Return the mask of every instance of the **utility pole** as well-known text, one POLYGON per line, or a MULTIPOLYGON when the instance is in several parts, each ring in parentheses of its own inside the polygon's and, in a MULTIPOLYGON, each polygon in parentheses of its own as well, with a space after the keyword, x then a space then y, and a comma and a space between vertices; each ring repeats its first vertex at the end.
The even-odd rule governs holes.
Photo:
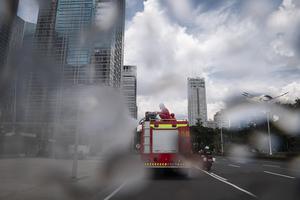
MULTIPOLYGON (((72 179, 77 179, 78 160, 78 152, 79 136, 79 129, 78 125, 80 112, 80 96, 77 101, 77 113, 76 120, 75 137, 74 147, 73 156, 72 174, 72 179)), ((78 87, 77 89, 75 85, 73 93, 76 94, 76 88, 78 91, 78 87)))
POLYGON ((221 113, 220 115, 220 133, 221 147, 221 152, 223 156, 224 154, 224 148, 223 133, 223 118, 221 113))
POLYGON ((17 114, 16 115, 17 109, 17 78, 18 80, 17 76, 14 80, 14 97, 13 102, 14 100, 13 105, 13 133, 16 134, 16 128, 17 114))
POLYGON ((224 154, 224 148, 223 137, 223 133, 222 122, 221 124, 220 130, 221 142, 221 152, 223 156, 224 154))
POLYGON ((75 139, 74 147, 73 158, 72 173, 72 179, 77 179, 77 175, 78 163, 78 150, 79 136, 79 132, 77 127, 76 126, 75 139))

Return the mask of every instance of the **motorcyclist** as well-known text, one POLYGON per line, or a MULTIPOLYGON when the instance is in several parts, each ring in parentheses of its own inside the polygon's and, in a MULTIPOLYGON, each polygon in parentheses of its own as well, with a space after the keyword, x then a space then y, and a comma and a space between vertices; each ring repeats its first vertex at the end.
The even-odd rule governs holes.
POLYGON ((205 146, 204 151, 203 150, 204 155, 211 155, 212 154, 210 150, 209 146, 205 146))
POLYGON ((205 147, 202 151, 202 148, 199 152, 199 154, 201 158, 200 162, 203 168, 208 171, 211 169, 213 160, 211 150, 210 152, 209 146, 205 146, 205 147))

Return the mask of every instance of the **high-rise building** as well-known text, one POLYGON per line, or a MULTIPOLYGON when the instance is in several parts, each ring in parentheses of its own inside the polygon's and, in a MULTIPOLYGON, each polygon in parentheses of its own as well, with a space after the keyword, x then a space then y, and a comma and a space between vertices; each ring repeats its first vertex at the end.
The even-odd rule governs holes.
POLYGON ((28 78, 28 84, 31 89, 29 93, 27 110, 28 115, 26 118, 34 120, 44 120, 39 115, 46 112, 42 107, 49 109, 49 105, 57 106, 55 102, 59 95, 57 91, 63 88, 73 87, 79 84, 92 84, 109 86, 119 88, 121 83, 121 74, 123 63, 123 46, 124 34, 125 12, 125 0, 49 0, 45 1, 41 1, 35 37, 37 58, 43 58, 36 61, 35 66, 39 69, 34 69, 28 78), (42 113, 33 117, 32 109, 42 113), (45 97, 50 94, 52 97, 45 97), (107 24, 108 20, 112 24, 107 24), (31 98, 35 98, 34 102, 31 98))
POLYGON ((136 101, 137 93, 137 75, 136 66, 130 66, 126 65, 123 67, 122 80, 122 91, 126 101, 130 113, 133 118, 137 119, 137 99, 136 101))
POLYGON ((12 118, 13 111, 12 104, 14 94, 14 84, 16 76, 16 70, 14 66, 9 63, 12 60, 10 59, 11 55, 10 54, 14 52, 18 46, 20 39, 19 37, 22 32, 23 31, 18 29, 22 28, 22 20, 17 17, 18 3, 20 2, 17 0, 4 0, 0 2, 0 114, 0 121, 5 122, 11 122, 12 118), (18 33, 15 32, 18 31, 18 33))
POLYGON ((18 8, 19 0, 2 0, 0 3, 0 67, 1 81, 5 80, 2 76, 4 68, 5 68, 9 46, 11 34, 12 29, 14 21, 18 8))
POLYGON ((117 88, 120 88, 121 84, 121 76, 123 64, 124 38, 125 14, 125 0, 96 0, 95 11, 94 16, 95 20, 93 25, 94 27, 93 35, 95 35, 94 44, 94 51, 92 51, 92 67, 94 71, 94 79, 97 83, 101 83, 105 85, 117 88), (97 37, 98 33, 102 37, 97 37))
POLYGON ((223 109, 219 111, 214 115, 214 120, 216 124, 217 128, 231 128, 231 124, 230 120, 226 114, 224 109, 223 109))
POLYGON ((57 7, 55 23, 55 31, 59 37, 64 39, 68 45, 65 52, 66 62, 63 68, 64 78, 64 84, 97 84, 119 88, 121 83, 121 74, 123 63, 123 46, 124 34, 125 12, 125 0, 57 0, 57 7))
POLYGON ((75 84, 99 84, 119 88, 121 83, 121 74, 123 63, 123 46, 124 34, 125 12, 125 0, 50 0, 42 2, 40 6, 36 34, 36 46, 37 51, 43 58, 51 56, 60 68, 55 70, 51 68, 51 71, 58 71, 63 76, 62 81, 65 88, 75 84))
POLYGON ((205 126, 206 124, 207 118, 207 114, 206 93, 205 82, 204 78, 188 78, 188 113, 189 123, 194 126, 197 122, 201 122, 205 126))
POLYGON ((109 86, 110 87, 120 88, 121 84, 121 75, 123 64, 123 48, 125 16, 125 0, 46 0, 40 2, 40 7, 36 29, 34 44, 35 59, 33 67, 27 75, 27 83, 28 91, 25 100, 25 120, 29 122, 39 122, 45 131, 35 131, 38 132, 50 132, 55 123, 61 119, 66 119, 63 108, 68 101, 69 97, 76 94, 82 86, 87 85, 109 86))
POLYGON ((2 114, 2 121, 9 122, 13 122, 16 118, 16 93, 18 80, 17 79, 18 77, 16 61, 21 49, 23 41, 24 35, 24 29, 25 21, 16 15, 12 24, 10 36, 7 51, 6 60, 4 65, 3 76, 7 79, 5 82, 5 88, 0 96, 2 97, 1 101, 2 109, 1 108, 2 114))

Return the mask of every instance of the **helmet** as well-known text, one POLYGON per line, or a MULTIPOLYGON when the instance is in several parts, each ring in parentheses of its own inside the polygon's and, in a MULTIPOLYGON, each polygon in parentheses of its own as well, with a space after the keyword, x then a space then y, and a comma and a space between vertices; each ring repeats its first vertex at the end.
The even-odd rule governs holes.
POLYGON ((209 146, 205 146, 204 150, 205 148, 205 150, 209 150, 209 146))

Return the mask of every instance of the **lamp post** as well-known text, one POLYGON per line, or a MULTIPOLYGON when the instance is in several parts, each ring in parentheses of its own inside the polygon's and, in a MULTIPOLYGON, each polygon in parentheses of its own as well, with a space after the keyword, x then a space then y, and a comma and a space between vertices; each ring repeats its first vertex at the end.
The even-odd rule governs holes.
MULTIPOLYGON (((268 103, 268 108, 269 109, 269 103, 275 102, 273 101, 278 98, 279 98, 289 93, 287 92, 275 97, 273 97, 269 95, 263 95, 255 96, 250 94, 246 92, 245 91, 242 95, 246 97, 250 102, 260 103, 264 102, 268 103)), ((273 153, 272 150, 272 142, 270 130, 270 112, 271 111, 267 110, 266 112, 267 118, 267 125, 268 137, 269 153, 270 157, 273 153)))
POLYGON ((272 142, 270 130, 270 112, 267 111, 266 116, 267 114, 267 121, 268 133, 268 137, 269 151, 269 155, 270 155, 274 154, 272 152, 272 142))
POLYGON ((72 179, 77 179, 77 175, 78 163, 78 151, 79 135, 79 131, 77 130, 78 128, 76 127, 75 137, 74 150, 73 157, 72 172, 72 179))
POLYGON ((224 153, 224 148, 223 137, 223 133, 222 122, 221 124, 220 130, 221 142, 221 148, 222 156, 224 153))
POLYGON ((81 131, 80 128, 80 123, 82 115, 82 97, 80 93, 83 89, 84 88, 83 85, 80 85, 78 84, 74 86, 73 95, 77 97, 77 100, 76 105, 77 103, 76 110, 76 117, 75 122, 76 120, 75 137, 73 155, 72 174, 72 179, 77 179, 78 163, 78 155, 79 137, 81 131))
POLYGON ((221 113, 220 115, 220 136, 221 146, 221 150, 222 156, 224 153, 224 147, 223 132, 223 118, 221 113))

